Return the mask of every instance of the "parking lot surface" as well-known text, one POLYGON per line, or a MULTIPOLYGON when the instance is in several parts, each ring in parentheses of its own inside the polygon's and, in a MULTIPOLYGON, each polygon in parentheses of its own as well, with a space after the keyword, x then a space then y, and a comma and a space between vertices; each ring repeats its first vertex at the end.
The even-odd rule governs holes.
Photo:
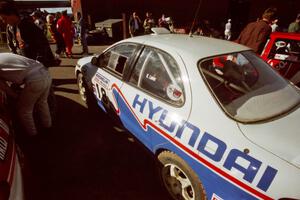
MULTIPOLYGON (((77 200, 94 200, 98 199, 109 200, 132 200, 137 199, 142 200, 164 200, 169 199, 166 193, 162 188, 157 178, 154 158, 148 153, 146 149, 132 138, 125 132, 119 132, 114 126, 111 120, 104 114, 92 115, 80 99, 74 73, 74 66, 78 58, 83 57, 77 53, 81 51, 80 46, 75 46, 73 49, 75 58, 71 59, 62 58, 62 62, 60 66, 49 69, 53 79, 53 84, 57 102, 57 111, 52 132, 40 135, 34 139, 27 139, 21 140, 21 147, 25 155, 26 164, 25 183, 25 192, 28 200, 64 200, 68 199, 77 200)), ((89 52, 94 53, 101 52, 106 46, 91 46, 89 52)), ((0 52, 4 52, 9 51, 5 48, 1 47, 0 52)))

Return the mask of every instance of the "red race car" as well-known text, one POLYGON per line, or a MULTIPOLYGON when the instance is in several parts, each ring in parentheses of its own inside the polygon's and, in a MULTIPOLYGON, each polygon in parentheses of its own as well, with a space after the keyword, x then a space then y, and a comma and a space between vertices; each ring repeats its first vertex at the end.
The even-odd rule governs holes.
POLYGON ((270 38, 265 47, 262 53, 261 57, 268 63, 284 77, 299 87, 300 85, 300 33, 291 33, 275 32, 271 34, 270 38))
POLYGON ((15 143, 11 127, 11 120, 8 114, 7 109, 7 104, 6 97, 5 93, 0 90, 0 200, 22 200, 24 199, 22 175, 21 170, 18 154, 18 149, 15 143))

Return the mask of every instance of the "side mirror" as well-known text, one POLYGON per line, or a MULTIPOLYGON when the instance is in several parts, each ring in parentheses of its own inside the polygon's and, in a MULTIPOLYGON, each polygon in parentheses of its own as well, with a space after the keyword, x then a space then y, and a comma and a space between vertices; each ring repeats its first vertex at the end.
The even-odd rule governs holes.
POLYGON ((91 62, 92 65, 94 65, 98 66, 98 58, 99 57, 96 56, 92 57, 91 62))

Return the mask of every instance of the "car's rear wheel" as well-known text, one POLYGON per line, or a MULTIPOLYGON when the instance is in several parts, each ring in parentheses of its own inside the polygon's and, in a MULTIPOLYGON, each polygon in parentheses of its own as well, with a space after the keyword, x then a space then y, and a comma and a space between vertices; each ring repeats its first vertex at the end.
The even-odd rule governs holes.
POLYGON ((206 196, 205 191, 198 177, 195 173, 187 164, 184 160, 175 154, 169 151, 164 151, 158 155, 159 167, 160 177, 163 184, 173 199, 178 200, 205 200, 206 196))

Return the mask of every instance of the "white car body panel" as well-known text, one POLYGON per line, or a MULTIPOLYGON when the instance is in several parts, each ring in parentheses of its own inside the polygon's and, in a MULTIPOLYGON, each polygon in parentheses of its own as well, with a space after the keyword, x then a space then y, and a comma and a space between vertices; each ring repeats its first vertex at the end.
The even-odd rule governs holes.
POLYGON ((249 140, 283 159, 289 162, 299 168, 300 168, 300 164, 299 160, 300 156, 299 151, 300 153, 300 136, 299 123, 300 111, 299 109, 291 113, 287 116, 279 118, 279 119, 268 122, 261 124, 249 125, 245 125, 241 124, 240 126, 241 130, 249 140))
POLYGON ((9 200, 24 200, 24 196, 23 183, 22 177, 21 168, 18 157, 16 157, 16 161, 14 170, 13 175, 13 179, 10 194, 9 200))

